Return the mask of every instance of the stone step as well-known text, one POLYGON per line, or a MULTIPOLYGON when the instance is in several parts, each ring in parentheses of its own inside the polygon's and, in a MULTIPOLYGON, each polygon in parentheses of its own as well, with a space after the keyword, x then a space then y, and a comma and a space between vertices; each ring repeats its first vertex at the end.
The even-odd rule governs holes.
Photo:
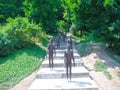
POLYGON ((49 66, 48 53, 46 56, 44 61, 42 62, 41 69, 37 72, 35 81, 32 84, 29 88, 28 90, 98 90, 98 88, 91 78, 90 77, 88 70, 85 68, 83 63, 80 59, 80 56, 75 48, 73 48, 74 57, 75 61, 75 67, 72 67, 72 78, 71 82, 68 82, 67 78, 66 77, 66 70, 64 66, 64 52, 66 49, 66 45, 67 47, 66 43, 61 43, 60 48, 58 49, 56 49, 56 56, 54 53, 54 68, 52 69, 48 68, 49 66))
MULTIPOLYGON (((54 61, 54 67, 64 67, 64 60, 59 58, 58 59, 54 59, 53 63, 54 61)), ((79 59, 75 59, 75 67, 79 67, 83 66, 83 62, 79 59)), ((47 59, 43 61, 41 65, 41 67, 49 68, 49 63, 48 59, 47 59)), ((73 62, 72 65, 73 67, 73 62)))
MULTIPOLYGON (((54 59, 59 58, 64 59, 64 53, 61 53, 57 54, 57 52, 55 56, 55 54, 53 55, 54 57, 53 56, 54 59)), ((74 58, 79 59, 80 59, 80 55, 77 53, 72 54, 74 55, 74 58)), ((46 58, 48 58, 48 54, 47 53, 46 58)))
MULTIPOLYGON (((62 60, 56 60, 52 61, 54 62, 54 67, 64 67, 64 63, 63 65, 64 61, 62 60)), ((49 68, 49 63, 48 59, 46 60, 44 60, 41 65, 42 68, 49 68)))
POLYGON ((67 48, 68 47, 64 45, 62 46, 61 44, 59 48, 58 48, 55 46, 56 49, 60 49, 63 50, 67 48))
MULTIPOLYGON (((58 53, 60 54, 56 53, 56 57, 64 57, 64 53, 58 53)), ((74 57, 79 57, 81 56, 77 53, 73 53, 74 57)))
POLYGON ((98 90, 98 88, 94 82, 89 78, 72 78, 71 83, 70 81, 69 83, 67 79, 35 79, 35 80, 29 88, 28 90, 98 90))
MULTIPOLYGON (((64 53, 66 49, 62 50, 60 49, 56 49, 56 53, 64 53)), ((75 53, 78 53, 76 49, 73 49, 74 54, 75 53)))
MULTIPOLYGON (((58 56, 60 57, 55 57, 54 55, 54 59, 59 59, 64 60, 64 57, 58 56)), ((78 56, 75 57, 74 55, 75 60, 76 59, 80 59, 80 57, 78 56)), ((46 59, 48 59, 47 57, 46 59)))
MULTIPOLYGON (((62 78, 66 78, 66 70, 63 66, 63 68, 52 68, 54 69, 46 68, 42 68, 38 71, 36 76, 37 78, 46 79, 53 79, 62 78)), ((89 77, 89 73, 87 69, 83 67, 72 67, 72 78, 81 77, 89 77)))

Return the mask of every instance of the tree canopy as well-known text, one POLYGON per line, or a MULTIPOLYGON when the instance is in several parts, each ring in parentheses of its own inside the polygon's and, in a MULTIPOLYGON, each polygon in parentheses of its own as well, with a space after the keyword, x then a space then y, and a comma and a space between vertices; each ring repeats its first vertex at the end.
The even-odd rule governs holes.
MULTIPOLYGON (((28 30, 22 27, 25 25, 21 24, 20 25, 20 21, 23 21, 22 23, 26 23, 22 18, 28 18, 27 19, 27 26, 28 26, 32 24, 33 26, 33 24, 39 28, 38 30, 48 33, 62 31, 66 32, 66 31, 70 32, 69 31, 76 35, 77 35, 79 31, 81 36, 85 34, 85 33, 89 33, 94 32, 94 36, 98 38, 104 38, 105 41, 108 46, 109 47, 117 52, 117 54, 120 54, 120 7, 120 0, 1 0, 0 3, 0 25, 1 23, 0 30, 0 42, 2 42, 2 46, 5 46, 3 42, 6 36, 7 35, 11 34, 5 31, 14 32, 17 30, 15 29, 17 26, 18 31, 21 31, 21 29, 28 30), (7 21, 11 19, 9 18, 15 19, 15 24, 14 25, 7 21), (11 28, 6 30, 6 26, 7 28, 8 26, 13 28, 11 28), (21 19, 22 20, 17 20, 17 18, 21 18, 21 19), (4 39, 3 38, 3 32, 4 34, 4 39)), ((20 34, 19 37, 22 41, 23 36, 22 38, 20 34)), ((32 33, 31 30, 29 34, 32 33)), ((24 35, 27 36, 27 34, 24 35)), ((9 38, 6 39, 9 40, 9 38)))

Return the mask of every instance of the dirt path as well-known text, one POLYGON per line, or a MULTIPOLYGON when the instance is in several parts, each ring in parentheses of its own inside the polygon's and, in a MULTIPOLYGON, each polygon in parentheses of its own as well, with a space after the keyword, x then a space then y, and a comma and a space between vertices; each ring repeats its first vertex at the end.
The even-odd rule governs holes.
MULTIPOLYGON (((81 59, 84 63, 84 64, 88 69, 90 72, 90 74, 94 81, 95 81, 99 88, 99 90, 120 90, 120 77, 117 76, 117 72, 120 71, 120 65, 115 62, 106 54, 106 50, 105 49, 102 45, 98 44, 88 44, 86 50, 87 51, 91 50, 89 54, 86 55, 81 57, 81 59), (100 60, 106 64, 108 68, 107 71, 109 71, 112 76, 112 79, 110 80, 108 80, 105 76, 103 72, 95 72, 94 69, 94 65, 96 61, 96 60, 100 60)), ((11 89, 9 90, 28 90, 28 89, 35 78, 36 72, 38 71, 35 71, 35 72, 26 78, 24 79, 14 87, 11 89)), ((79 48, 81 46, 76 46, 79 48)), ((80 49, 76 49, 78 50, 80 49)))
POLYGON ((120 71, 120 65, 111 59, 107 54, 105 47, 100 44, 88 44, 86 49, 89 49, 85 51, 89 51, 91 48, 91 52, 87 55, 80 58, 83 60, 84 64, 88 69, 90 72, 90 74, 91 76, 98 85, 99 86, 99 90, 120 90, 120 77, 117 76, 117 72, 120 71), (96 60, 100 60, 106 64, 108 68, 107 69, 108 73, 109 71, 110 73, 112 77, 112 78, 111 80, 107 79, 105 75, 104 76, 104 72, 95 72, 94 67, 94 63, 95 65, 96 60))
POLYGON ((17 85, 10 89, 8 90, 28 90, 28 89, 34 80, 35 80, 36 74, 38 70, 36 70, 36 71, 31 74, 31 75, 20 81, 17 85))

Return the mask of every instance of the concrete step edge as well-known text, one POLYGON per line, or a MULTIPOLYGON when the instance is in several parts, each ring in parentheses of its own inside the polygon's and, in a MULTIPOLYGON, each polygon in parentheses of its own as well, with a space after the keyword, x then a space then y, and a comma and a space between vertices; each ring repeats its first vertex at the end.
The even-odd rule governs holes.
POLYGON ((69 83, 67 79, 35 79, 35 80, 29 88, 28 90, 98 90, 98 88, 96 84, 95 85, 94 81, 89 78, 74 78, 71 80, 71 84, 70 81, 69 83))

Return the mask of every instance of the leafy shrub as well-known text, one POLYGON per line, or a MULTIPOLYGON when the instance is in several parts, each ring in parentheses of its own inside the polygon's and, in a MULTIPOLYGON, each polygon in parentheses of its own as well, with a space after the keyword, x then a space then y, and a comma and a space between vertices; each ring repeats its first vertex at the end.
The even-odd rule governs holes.
POLYGON ((107 79, 111 80, 112 78, 111 74, 107 71, 104 71, 104 73, 107 79))
POLYGON ((117 76, 120 77, 120 71, 118 71, 117 76))
POLYGON ((116 53, 120 55, 120 20, 116 20, 115 22, 111 23, 107 30, 106 40, 108 44, 108 47, 112 50, 116 52, 116 53))
POLYGON ((24 18, 18 17, 14 19, 11 18, 7 19, 7 21, 6 25, 0 27, 2 27, 1 30, 2 28, 1 32, 2 31, 0 34, 0 56, 4 56, 9 54, 10 53, 22 48, 30 45, 34 43, 35 43, 36 38, 38 38, 38 40, 41 36, 41 28, 37 25, 33 23, 30 23, 27 18, 24 18))
POLYGON ((102 61, 98 61, 98 59, 94 65, 95 71, 98 72, 104 71, 108 68, 107 67, 102 61))
POLYGON ((1 55, 5 55, 9 53, 10 51, 9 47, 10 41, 7 37, 6 33, 1 32, 0 35, 0 55, 3 54, 1 55))

